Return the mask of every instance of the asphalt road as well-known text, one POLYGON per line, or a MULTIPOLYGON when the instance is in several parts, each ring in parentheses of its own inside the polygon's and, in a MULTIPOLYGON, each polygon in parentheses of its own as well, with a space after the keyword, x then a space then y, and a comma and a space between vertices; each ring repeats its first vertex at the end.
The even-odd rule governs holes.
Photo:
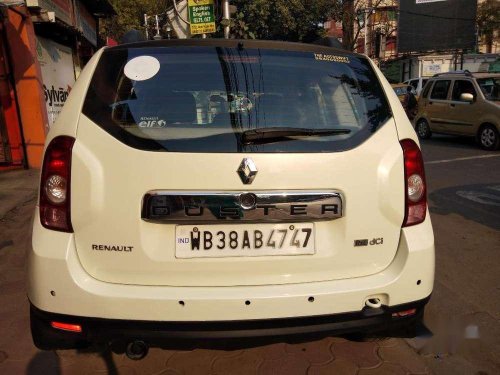
POLYGON ((500 277, 500 152, 488 152, 478 149, 471 139, 447 136, 433 136, 431 140, 421 141, 427 176, 429 204, 436 242, 436 277, 433 295, 426 312, 426 322, 435 335, 431 340, 411 340, 412 344, 433 371, 440 374, 500 374, 500 277))
POLYGON ((336 338, 331 338, 300 344, 272 344, 246 350, 226 351, 205 350, 183 351, 153 349, 145 360, 136 362, 117 354, 68 351, 42 352, 33 347, 29 332, 28 305, 24 289, 26 252, 30 245, 30 230, 36 195, 37 171, 17 171, 0 173, 0 333, 0 374, 118 374, 254 374, 421 374, 426 373, 491 375, 500 373, 500 279, 500 152, 486 152, 479 149, 469 140, 455 137, 437 136, 422 142, 428 183, 429 202, 436 241, 436 279, 433 295, 426 311, 426 323, 435 335, 430 338, 423 337, 410 340, 393 339, 371 342, 352 342, 336 338))

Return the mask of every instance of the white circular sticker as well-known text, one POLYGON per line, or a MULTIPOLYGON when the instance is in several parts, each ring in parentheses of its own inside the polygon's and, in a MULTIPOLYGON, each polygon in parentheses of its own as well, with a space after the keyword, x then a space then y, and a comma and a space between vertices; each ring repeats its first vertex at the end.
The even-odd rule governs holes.
POLYGON ((124 73, 129 79, 137 81, 142 81, 147 80, 155 76, 158 72, 160 68, 160 63, 157 58, 150 56, 140 56, 134 58, 127 62, 124 68, 124 73))

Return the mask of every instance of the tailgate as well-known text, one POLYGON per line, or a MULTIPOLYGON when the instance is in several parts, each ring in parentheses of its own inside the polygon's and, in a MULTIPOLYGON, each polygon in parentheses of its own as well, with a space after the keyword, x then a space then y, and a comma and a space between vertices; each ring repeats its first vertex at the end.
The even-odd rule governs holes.
MULTIPOLYGON (((380 272, 391 263, 397 249, 404 212, 404 185, 402 152, 392 119, 363 144, 349 151, 329 153, 258 154, 220 153, 175 153, 142 151, 124 145, 82 115, 77 139, 73 151, 71 212, 78 254, 83 267, 96 279, 114 283, 152 285, 197 286, 263 285, 308 282, 358 277, 380 272), (211 231, 214 237, 219 230, 228 234, 237 228, 240 238, 246 229, 252 237, 257 229, 266 234, 273 222, 261 217, 245 220, 230 219, 216 221, 194 216, 188 219, 164 220, 165 216, 145 217, 143 201, 152 192, 161 192, 166 195, 180 196, 196 193, 202 198, 216 192, 227 195, 250 192, 259 197, 261 192, 292 193, 336 192, 341 198, 341 212, 331 217, 314 217, 310 215, 285 216, 276 221, 303 228, 313 227, 314 243, 305 253, 276 254, 226 254, 204 257, 203 250, 193 249, 194 256, 189 256, 190 248, 179 244, 194 231, 190 227, 211 231), (236 170, 246 156, 252 159, 258 171, 252 184, 245 186, 236 170)), ((240 239, 239 251, 245 250, 240 239)), ((185 204, 180 200, 181 211, 185 204)))

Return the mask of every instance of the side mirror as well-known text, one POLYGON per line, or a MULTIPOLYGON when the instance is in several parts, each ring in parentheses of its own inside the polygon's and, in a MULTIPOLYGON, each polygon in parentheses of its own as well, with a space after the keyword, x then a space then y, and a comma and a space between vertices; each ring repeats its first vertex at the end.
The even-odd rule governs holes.
POLYGON ((474 101, 474 97, 473 94, 469 93, 462 93, 460 96, 460 101, 462 101, 472 103, 474 101))

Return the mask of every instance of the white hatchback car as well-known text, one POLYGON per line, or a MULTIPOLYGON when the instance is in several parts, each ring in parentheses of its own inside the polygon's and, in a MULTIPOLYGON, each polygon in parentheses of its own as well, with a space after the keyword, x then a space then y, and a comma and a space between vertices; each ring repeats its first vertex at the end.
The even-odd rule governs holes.
POLYGON ((94 55, 80 76, 58 120, 48 134, 29 260, 29 299, 31 303, 31 327, 35 345, 42 349, 80 348, 95 343, 125 343, 130 358, 141 358, 150 346, 161 346, 163 341, 198 338, 217 339, 260 337, 279 339, 296 334, 343 334, 349 332, 393 334, 400 328, 411 330, 420 323, 434 284, 434 238, 427 207, 424 168, 417 137, 394 91, 375 65, 367 57, 327 47, 291 43, 211 39, 143 42, 102 49, 94 55))

